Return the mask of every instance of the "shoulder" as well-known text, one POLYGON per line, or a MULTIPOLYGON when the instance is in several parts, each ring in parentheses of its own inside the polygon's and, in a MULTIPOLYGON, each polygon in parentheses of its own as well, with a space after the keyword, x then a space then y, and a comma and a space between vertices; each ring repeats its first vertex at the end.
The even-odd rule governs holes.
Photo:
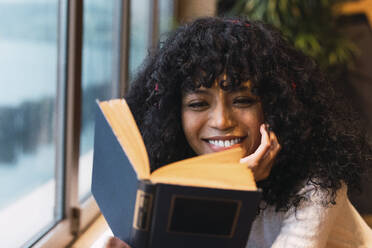
POLYGON ((308 182, 303 185, 303 187, 299 190, 298 194, 303 196, 303 199, 299 206, 290 208, 284 215, 285 219, 293 221, 302 220, 307 220, 307 224, 311 225, 312 224, 316 226, 318 225, 322 225, 327 222, 332 222, 336 217, 342 208, 344 207, 348 200, 347 191, 347 185, 344 183, 342 183, 340 188, 336 191, 324 189, 320 187, 320 186, 313 182, 308 182))
POLYGON ((298 193, 302 194, 305 198, 297 208, 293 207, 287 211, 275 211, 275 207, 269 206, 262 211, 253 224, 249 241, 247 247, 323 247, 328 240, 329 234, 332 230, 338 215, 340 214, 347 203, 347 185, 342 183, 342 187, 336 192, 335 203, 326 205, 325 203, 330 194, 327 191, 322 189, 314 183, 305 183, 298 193), (302 246, 298 246, 300 242, 302 246))
MULTIPOLYGON (((330 196, 328 191, 321 188, 311 183, 305 185, 301 190, 305 198, 303 202, 295 209, 290 209, 284 214, 280 232, 275 241, 274 244, 294 244, 299 241, 305 246, 302 247, 324 247, 333 228, 337 218, 347 204, 347 186, 343 183, 341 188, 336 191, 335 201, 327 204, 330 196)), ((292 247, 290 246, 277 246, 280 247, 292 247)))
MULTIPOLYGON (((346 184, 342 182, 341 186, 338 190, 334 191, 330 189, 325 189, 316 184, 316 182, 310 182, 304 183, 302 188, 298 191, 298 195, 302 195, 304 198, 302 203, 300 204, 299 209, 304 208, 311 206, 322 208, 332 208, 332 206, 344 204, 347 200, 347 194, 348 188, 346 184)), ((294 211, 290 209, 288 212, 294 211)))

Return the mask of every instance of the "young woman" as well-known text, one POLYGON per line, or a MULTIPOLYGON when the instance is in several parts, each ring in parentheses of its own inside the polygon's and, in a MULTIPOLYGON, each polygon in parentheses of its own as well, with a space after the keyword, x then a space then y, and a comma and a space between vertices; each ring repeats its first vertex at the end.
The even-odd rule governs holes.
MULTIPOLYGON (((236 18, 202 18, 179 28, 162 44, 158 51, 148 57, 133 83, 126 97, 142 133, 149 155, 152 168, 197 155, 223 150, 240 144, 245 150, 247 155, 240 161, 252 169, 258 185, 263 191, 263 196, 260 213, 253 224, 247 247, 366 247, 367 242, 372 242, 372 233, 349 202, 346 190, 360 187, 361 176, 367 166, 370 149, 363 136, 364 130, 353 112, 337 98, 332 86, 326 80, 313 61, 297 50, 276 30, 262 23, 236 18)), ((112 239, 110 244, 115 244, 117 240, 112 239)))

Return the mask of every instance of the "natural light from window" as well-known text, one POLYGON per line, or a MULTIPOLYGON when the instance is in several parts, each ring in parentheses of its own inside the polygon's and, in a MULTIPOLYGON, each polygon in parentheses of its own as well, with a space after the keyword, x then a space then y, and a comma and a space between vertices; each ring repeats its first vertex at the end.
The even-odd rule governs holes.
POLYGON ((19 247, 44 229, 55 222, 55 158, 56 154, 55 137, 57 85, 57 22, 58 4, 57 0, 39 1, 8 1, 0 0, 0 73, 1 77, 0 108, 0 247, 19 247))

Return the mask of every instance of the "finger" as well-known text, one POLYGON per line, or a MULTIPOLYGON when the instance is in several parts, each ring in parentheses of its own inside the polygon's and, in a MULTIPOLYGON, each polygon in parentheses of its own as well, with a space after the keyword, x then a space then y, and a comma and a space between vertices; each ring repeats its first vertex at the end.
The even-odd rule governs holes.
POLYGON ((266 152, 263 156, 262 159, 265 159, 270 153, 273 148, 274 148, 275 144, 275 138, 272 136, 275 136, 274 132, 271 131, 270 130, 268 135, 269 137, 270 142, 269 140, 270 145, 266 152))
POLYGON ((269 149, 275 152, 276 155, 281 149, 281 145, 280 145, 277 137, 275 133, 271 131, 270 134, 271 145, 271 149, 269 149))
MULTIPOLYGON (((279 145, 277 137, 274 132, 270 131, 269 135, 270 137, 270 147, 266 153, 261 161, 261 163, 266 164, 272 166, 273 162, 273 161, 279 152, 281 148, 280 143, 279 145)), ((263 166, 261 166, 261 168, 266 168, 263 166)))
POLYGON ((115 237, 110 237, 107 241, 105 245, 105 248, 131 248, 130 246, 121 240, 115 237))
POLYGON ((250 162, 249 166, 250 165, 253 166, 258 164, 265 154, 270 148, 270 138, 266 127, 265 124, 262 124, 260 128, 261 136, 261 143, 254 153, 240 160, 241 163, 245 163, 250 162))

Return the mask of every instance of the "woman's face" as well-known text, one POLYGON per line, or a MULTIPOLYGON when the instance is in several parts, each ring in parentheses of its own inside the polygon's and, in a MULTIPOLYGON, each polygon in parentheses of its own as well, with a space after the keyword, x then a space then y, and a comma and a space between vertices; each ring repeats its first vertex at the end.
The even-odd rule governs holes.
POLYGON ((251 83, 248 81, 241 84, 239 88, 233 91, 226 91, 221 89, 216 82, 211 88, 201 87, 192 92, 187 92, 183 94, 182 101, 182 123, 186 138, 192 149, 199 155, 209 153, 225 150, 239 145, 246 149, 247 155, 252 153, 256 150, 260 143, 261 136, 260 131, 260 126, 264 120, 260 99, 251 92, 251 83))

